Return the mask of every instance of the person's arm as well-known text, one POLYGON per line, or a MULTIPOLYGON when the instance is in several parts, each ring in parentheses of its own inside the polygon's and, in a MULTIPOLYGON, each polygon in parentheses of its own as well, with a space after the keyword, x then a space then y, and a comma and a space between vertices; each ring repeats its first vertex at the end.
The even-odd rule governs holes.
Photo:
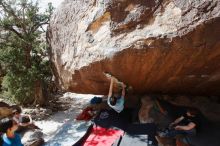
POLYGON ((114 79, 115 78, 111 77, 110 87, 109 88, 108 99, 112 96, 113 88, 114 79))
POLYGON ((26 123, 19 123, 19 126, 23 126, 23 127, 27 126, 31 124, 30 122, 26 123))
POLYGON ((170 126, 177 124, 184 119, 184 116, 180 116, 182 117, 177 118, 175 121, 170 124, 170 126))
POLYGON ((13 120, 18 124, 21 122, 15 117, 13 117, 13 120))
POLYGON ((196 127, 196 124, 192 122, 191 121, 188 125, 184 126, 176 126, 175 129, 178 130, 190 130, 196 127))
POLYGON ((33 121, 30 115, 28 115, 28 116, 30 120, 30 122, 28 123, 32 124, 33 122, 33 121))
POLYGON ((33 121, 30 115, 24 114, 22 115, 28 117, 30 121, 27 123, 19 123, 20 126, 27 126, 34 123, 33 122, 33 121))
POLYGON ((156 100, 156 103, 159 108, 160 112, 165 115, 167 114, 167 111, 164 110, 160 104, 158 100, 156 100))
POLYGON ((114 79, 115 78, 111 77, 111 81, 110 85, 109 90, 107 101, 108 105, 111 106, 110 101, 110 97, 112 96, 113 88, 114 79))
POLYGON ((122 87, 122 92, 121 96, 124 97, 125 97, 125 93, 126 91, 125 90, 126 86, 123 82, 122 87))

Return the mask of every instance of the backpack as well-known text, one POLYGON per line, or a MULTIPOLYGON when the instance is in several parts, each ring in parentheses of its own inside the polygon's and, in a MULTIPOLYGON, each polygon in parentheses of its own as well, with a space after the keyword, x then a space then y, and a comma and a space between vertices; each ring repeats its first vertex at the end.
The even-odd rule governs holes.
POLYGON ((91 104, 98 104, 102 102, 102 98, 100 97, 95 97, 97 96, 93 97, 90 101, 91 104))

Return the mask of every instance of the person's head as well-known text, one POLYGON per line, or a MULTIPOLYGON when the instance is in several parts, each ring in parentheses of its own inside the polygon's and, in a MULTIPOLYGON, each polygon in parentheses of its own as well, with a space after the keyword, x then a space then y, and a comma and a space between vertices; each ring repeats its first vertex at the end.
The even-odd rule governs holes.
POLYGON ((117 93, 113 93, 112 97, 110 97, 110 104, 114 106, 117 102, 117 101, 121 96, 121 94, 120 94, 116 92, 117 93))
POLYGON ((15 106, 11 106, 13 113, 14 116, 18 118, 20 116, 21 112, 22 112, 21 107, 17 106, 19 105, 13 105, 15 106))
POLYGON ((13 119, 9 118, 3 118, 5 119, 1 119, 0 124, 0 132, 4 133, 11 132, 15 132, 17 130, 18 126, 18 125, 13 119))
POLYGON ((113 107, 117 102, 117 98, 115 96, 111 96, 110 99, 110 103, 113 107))
POLYGON ((187 110, 187 115, 192 117, 196 116, 199 112, 199 110, 193 107, 189 108, 187 110))

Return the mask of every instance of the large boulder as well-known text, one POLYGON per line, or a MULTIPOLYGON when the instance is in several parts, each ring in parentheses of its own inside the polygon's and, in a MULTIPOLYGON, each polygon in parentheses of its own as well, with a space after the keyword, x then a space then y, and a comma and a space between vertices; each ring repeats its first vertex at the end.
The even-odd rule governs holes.
POLYGON ((192 0, 188 1, 180 0, 85 0, 65 0, 55 13, 51 19, 48 33, 51 58, 58 83, 63 89, 80 93, 85 93, 104 94, 108 93, 109 81, 104 73, 107 72, 113 75, 123 82, 131 86, 135 93, 146 93, 150 92, 159 93, 178 93, 212 95, 220 95, 220 26, 220 0, 192 0))
POLYGON ((12 109, 10 108, 4 107, 0 107, 0 119, 7 117, 11 117, 13 114, 12 109))
POLYGON ((217 122, 219 123, 220 121, 220 102, 215 100, 215 99, 213 101, 213 98, 218 98, 220 97, 209 97, 197 96, 193 97, 187 96, 178 96, 174 98, 173 97, 172 101, 170 100, 166 100, 170 102, 171 102, 176 105, 183 106, 192 106, 198 108, 205 116, 207 118, 212 121, 217 122))
POLYGON ((13 111, 9 104, 6 103, 1 101, 0 104, 0 119, 7 117, 11 117, 13 115, 13 111))
POLYGON ((154 105, 154 101, 150 98, 152 97, 147 96, 145 98, 144 96, 141 100, 141 105, 138 115, 140 123, 152 123, 156 121, 151 117, 150 116, 150 111, 153 107, 154 105))
POLYGON ((10 105, 2 101, 0 101, 0 107, 8 107, 9 109, 10 105))

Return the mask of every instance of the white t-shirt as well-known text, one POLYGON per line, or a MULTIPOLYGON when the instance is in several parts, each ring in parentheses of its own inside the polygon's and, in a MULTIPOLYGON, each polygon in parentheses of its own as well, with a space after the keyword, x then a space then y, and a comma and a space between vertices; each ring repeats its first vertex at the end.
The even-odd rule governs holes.
POLYGON ((109 96, 107 102, 109 106, 115 110, 116 112, 120 113, 124 108, 124 98, 122 95, 121 98, 117 99, 117 101, 115 105, 114 106, 110 104, 110 98, 109 96))

